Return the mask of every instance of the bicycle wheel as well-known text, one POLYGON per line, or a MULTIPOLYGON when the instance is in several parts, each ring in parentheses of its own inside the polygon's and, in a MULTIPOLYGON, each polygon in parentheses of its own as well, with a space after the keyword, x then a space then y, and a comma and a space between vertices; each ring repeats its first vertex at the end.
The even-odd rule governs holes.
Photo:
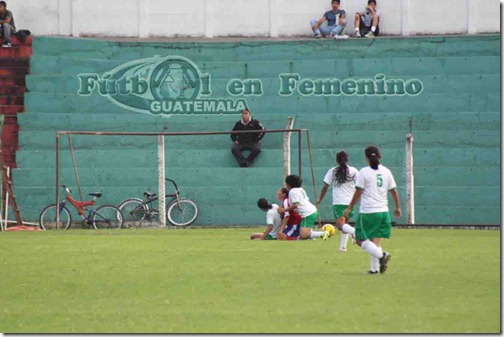
POLYGON ((93 215, 92 220, 93 227, 96 229, 118 229, 122 227, 123 223, 123 217, 121 212, 116 206, 110 205, 105 205, 98 208, 93 215))
POLYGON ((57 210, 58 208, 56 204, 47 206, 43 209, 40 215, 39 220, 39 224, 40 228, 45 230, 62 229, 67 229, 70 227, 72 220, 70 211, 63 205, 59 205, 59 224, 56 220, 57 210))
POLYGON ((135 222, 142 221, 147 217, 148 208, 144 202, 138 199, 127 199, 121 203, 118 208, 120 209, 124 218, 124 222, 135 222))
POLYGON ((166 211, 166 215, 168 222, 175 226, 186 226, 192 224, 196 219, 198 215, 198 209, 196 204, 192 201, 188 199, 179 199, 178 203, 176 200, 168 204, 166 211))

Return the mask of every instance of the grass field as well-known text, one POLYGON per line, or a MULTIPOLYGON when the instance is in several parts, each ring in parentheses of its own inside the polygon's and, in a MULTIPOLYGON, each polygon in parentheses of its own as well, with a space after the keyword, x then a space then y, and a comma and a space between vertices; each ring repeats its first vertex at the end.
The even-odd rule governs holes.
POLYGON ((350 245, 347 253, 338 253, 339 235, 326 242, 320 240, 296 242, 249 241, 248 236, 252 229, 131 230, 101 231, 82 230, 35 232, 13 232, 0 234, 1 261, 0 266, 0 332, 96 332, 236 332, 272 333, 276 332, 379 333, 409 332, 436 333, 500 333, 500 264, 500 231, 429 229, 394 229, 391 240, 385 241, 384 246, 393 255, 386 274, 368 276, 369 258, 359 247, 350 245))

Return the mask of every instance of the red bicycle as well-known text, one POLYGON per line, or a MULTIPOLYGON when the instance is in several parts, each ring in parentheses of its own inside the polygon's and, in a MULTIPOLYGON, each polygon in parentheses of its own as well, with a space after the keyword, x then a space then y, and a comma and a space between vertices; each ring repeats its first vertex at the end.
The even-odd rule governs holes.
POLYGON ((74 207, 82 218, 84 225, 97 229, 118 229, 122 227, 124 219, 121 212, 116 206, 110 205, 105 205, 95 209, 90 206, 94 206, 96 199, 101 197, 102 192, 92 193, 88 195, 93 196, 93 200, 79 202, 71 196, 71 191, 66 185, 61 186, 66 192, 66 199, 62 201, 59 205, 53 204, 48 206, 43 209, 40 215, 39 222, 40 227, 45 230, 58 229, 66 229, 70 228, 72 221, 71 213, 66 205, 67 201, 74 207), (57 221, 57 211, 59 214, 59 224, 57 221))

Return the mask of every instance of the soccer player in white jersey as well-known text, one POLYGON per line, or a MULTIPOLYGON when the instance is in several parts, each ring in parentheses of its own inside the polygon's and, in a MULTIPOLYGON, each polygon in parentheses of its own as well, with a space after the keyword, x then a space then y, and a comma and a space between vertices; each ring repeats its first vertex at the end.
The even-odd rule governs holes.
MULTIPOLYGON (((347 165, 349 158, 349 154, 343 150, 337 153, 336 158, 337 166, 329 169, 324 178, 324 182, 317 205, 320 205, 327 191, 329 186, 332 186, 332 196, 333 212, 335 219, 342 217, 345 210, 348 206, 352 198, 355 191, 355 182, 358 174, 358 170, 355 167, 347 165)), ((353 229, 348 233, 342 230, 343 225, 338 221, 336 221, 336 227, 342 232, 341 235, 339 251, 346 253, 348 238, 355 233, 353 229)), ((349 216, 352 217, 354 213, 353 209, 349 216)))
POLYGON ((387 269, 387 265, 391 255, 387 252, 382 251, 380 243, 380 238, 390 238, 391 230, 391 222, 388 205, 387 192, 391 192, 395 205, 394 215, 398 218, 401 216, 399 197, 396 187, 396 183, 392 174, 389 169, 380 164, 381 155, 377 146, 368 146, 365 150, 366 163, 370 166, 362 168, 359 172, 356 184, 356 190, 350 203, 344 213, 344 216, 348 216, 359 199, 362 197, 359 210, 359 215, 355 229, 355 237, 359 245, 371 256, 371 260, 369 274, 384 273, 387 269))
POLYGON ((291 206, 286 209, 280 207, 279 212, 289 212, 295 210, 301 217, 301 225, 299 237, 301 239, 318 238, 323 236, 325 232, 323 231, 313 231, 312 229, 318 216, 318 212, 316 206, 311 203, 304 189, 301 187, 302 183, 302 179, 296 175, 290 175, 286 177, 285 182, 286 187, 289 192, 289 199, 291 206))
POLYGON ((266 199, 262 198, 258 200, 257 204, 260 209, 266 212, 266 230, 262 233, 252 233, 250 237, 252 241, 253 240, 276 240, 277 236, 282 220, 279 212, 278 211, 278 205, 274 204, 270 204, 266 199))

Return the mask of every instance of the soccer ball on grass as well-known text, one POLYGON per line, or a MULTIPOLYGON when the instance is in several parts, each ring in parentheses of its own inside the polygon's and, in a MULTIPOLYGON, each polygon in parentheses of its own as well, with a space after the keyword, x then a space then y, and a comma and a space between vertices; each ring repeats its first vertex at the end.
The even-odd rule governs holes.
POLYGON ((336 231, 335 227, 331 224, 325 224, 322 226, 322 230, 325 231, 329 232, 329 233, 331 236, 335 234, 336 232, 336 231))

